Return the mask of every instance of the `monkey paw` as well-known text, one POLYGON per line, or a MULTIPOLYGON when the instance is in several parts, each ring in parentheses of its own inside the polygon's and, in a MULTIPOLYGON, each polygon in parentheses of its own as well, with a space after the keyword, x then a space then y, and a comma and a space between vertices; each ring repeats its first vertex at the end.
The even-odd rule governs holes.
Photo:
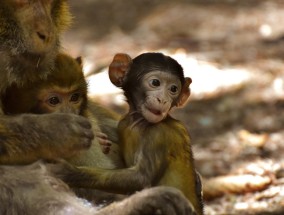
POLYGON ((105 133, 101 132, 95 132, 96 138, 97 138, 99 143, 102 148, 102 152, 105 154, 108 154, 110 152, 110 148, 112 144, 112 141, 109 140, 107 135, 105 133))
POLYGON ((45 163, 46 168, 49 173, 57 178, 59 178, 66 182, 67 182, 71 175, 75 174, 75 176, 78 172, 79 171, 77 167, 74 166, 66 161, 62 159, 55 159, 49 160, 45 159, 43 162, 45 163))
POLYGON ((143 190, 135 194, 120 202, 111 205, 101 210, 102 213, 97 214, 108 214, 111 210, 115 211, 117 215, 140 215, 144 214, 163 215, 197 215, 192 205, 180 191, 174 188, 170 187, 160 186, 161 187, 156 187, 143 190))
POLYGON ((79 116, 73 114, 53 113, 54 114, 41 115, 45 117, 45 121, 51 129, 50 134, 46 134, 54 147, 50 149, 55 151, 54 158, 58 157, 61 158, 66 158, 76 154, 81 150, 87 149, 91 146, 94 135, 91 124, 87 118, 79 116))
POLYGON ((180 191, 175 188, 170 187, 160 186, 161 187, 156 187, 144 190, 141 192, 141 196, 147 196, 146 202, 145 200, 146 205, 144 205, 146 211, 149 210, 149 213, 152 213, 156 215, 196 215, 194 208, 192 205, 180 191), (154 208, 154 211, 150 211, 153 210, 154 208))

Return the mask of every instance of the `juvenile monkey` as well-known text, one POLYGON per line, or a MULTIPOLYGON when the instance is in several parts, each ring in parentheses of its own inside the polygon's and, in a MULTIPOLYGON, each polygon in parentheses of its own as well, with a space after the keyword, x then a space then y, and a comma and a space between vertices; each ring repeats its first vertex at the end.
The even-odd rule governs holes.
MULTIPOLYGON (((58 52, 59 46, 59 38, 63 31, 69 24, 71 20, 66 0, 1 0, 0 9, 0 97, 5 96, 6 89, 11 86, 21 86, 30 85, 37 81, 45 79, 52 71, 54 67, 54 60, 58 52)), ((46 114, 40 115, 24 114, 13 116, 4 116, 2 113, 2 104, 0 104, 0 164, 21 164, 30 163, 40 158, 64 158, 77 150, 88 148, 91 144, 93 137, 94 137, 90 122, 85 118, 77 115, 65 114, 46 114)))
POLYGON ((109 151, 109 148, 112 141, 108 140, 107 135, 103 133, 100 127, 104 127, 100 123, 96 117, 96 114, 102 116, 104 112, 109 114, 110 116, 105 116, 104 120, 113 120, 113 122, 117 127, 116 116, 106 109, 102 112, 103 109, 99 110, 99 105, 94 113, 88 110, 94 108, 95 104, 89 104, 87 96, 87 83, 84 76, 82 68, 82 62, 81 58, 74 59, 66 54, 59 53, 55 60, 55 66, 52 73, 51 73, 43 80, 36 81, 31 85, 27 85, 21 86, 13 85, 7 88, 5 95, 2 98, 3 108, 4 114, 11 115, 27 113, 41 114, 52 113, 68 113, 80 115, 88 118, 91 122, 96 135, 96 136, 89 150, 83 150, 79 152, 75 150, 66 157, 69 162, 75 165, 86 166, 94 166, 111 169, 121 167, 124 165, 122 159, 120 159, 120 153, 117 144, 112 144, 112 150, 107 154, 102 154, 101 150, 98 143, 100 143, 104 151, 109 151))
POLYGON ((112 192, 128 194, 147 187, 162 185, 174 187, 182 191, 192 204, 196 214, 203 215, 203 209, 200 180, 194 166, 194 162, 190 142, 190 138, 185 127, 181 122, 173 119, 169 114, 170 109, 175 106, 179 107, 185 103, 190 94, 189 86, 191 82, 191 78, 184 78, 182 67, 173 59, 160 53, 145 53, 132 60, 127 54, 117 54, 114 59, 109 68, 109 72, 110 80, 117 86, 123 89, 129 105, 129 113, 119 122, 118 129, 120 146, 124 160, 127 168, 111 170, 106 170, 97 168, 79 167, 75 167, 63 162, 61 167, 56 166, 52 171, 70 185, 76 187, 84 187, 100 189, 112 192))

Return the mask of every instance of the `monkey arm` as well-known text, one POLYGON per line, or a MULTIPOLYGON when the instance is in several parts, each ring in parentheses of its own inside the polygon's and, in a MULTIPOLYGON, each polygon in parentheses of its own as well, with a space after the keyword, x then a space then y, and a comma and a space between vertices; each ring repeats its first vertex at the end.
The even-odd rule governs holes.
POLYGON ((41 158, 51 159, 68 157, 74 155, 79 150, 89 148, 89 147, 94 136, 89 122, 84 118, 76 115, 66 114, 45 114, 41 115, 25 114, 15 116, 0 116, 0 164, 25 164, 30 163, 41 158))
POLYGON ((64 180, 68 184, 73 187, 82 188, 87 188, 98 189, 114 193, 127 194, 140 190, 144 188, 156 185, 167 166, 167 160, 162 158, 162 155, 157 155, 162 152, 149 152, 146 159, 144 156, 142 151, 137 157, 138 159, 135 165, 128 168, 120 169, 108 170, 99 168, 82 166, 80 167, 76 167, 66 162, 62 162, 61 164, 51 164, 49 167, 51 172, 52 172, 58 177, 64 180))

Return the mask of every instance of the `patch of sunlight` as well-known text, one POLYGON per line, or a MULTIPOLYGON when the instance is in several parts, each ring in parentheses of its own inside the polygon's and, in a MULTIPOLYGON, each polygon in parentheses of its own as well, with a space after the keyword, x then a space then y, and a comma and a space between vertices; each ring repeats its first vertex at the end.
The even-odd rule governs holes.
POLYGON ((91 76, 87 78, 88 83, 89 91, 90 94, 99 95, 112 94, 116 94, 122 92, 119 88, 115 86, 110 82, 107 69, 104 69, 103 71, 97 74, 91 76))
POLYGON ((249 80, 251 77, 250 73, 247 70, 238 68, 219 68, 215 65, 209 62, 201 61, 197 59, 194 56, 186 54, 183 50, 178 50, 175 55, 170 55, 174 58, 182 65, 184 69, 185 75, 191 77, 193 81, 191 85, 191 89, 192 95, 202 99, 205 96, 209 96, 223 90, 225 91, 240 86, 249 80))
POLYGON ((272 87, 276 95, 281 96, 283 96, 284 92, 284 82, 283 78, 277 77, 273 82, 272 87))
POLYGON ((125 98, 124 98, 122 90, 111 83, 109 79, 108 73, 108 69, 104 69, 103 71, 97 74, 91 76, 87 78, 88 84, 88 93, 93 97, 102 97, 106 98, 104 100, 110 99, 113 102, 118 105, 125 103, 125 98))
POLYGON ((267 202, 262 201, 260 202, 253 202, 249 203, 245 202, 240 202, 235 204, 235 209, 240 210, 245 210, 249 208, 256 209, 265 209, 269 206, 267 202))
POLYGON ((94 62, 90 60, 86 57, 86 58, 83 59, 83 71, 86 76, 92 72, 95 66, 95 63, 94 62))
MULTIPOLYGON (((241 85, 250 79, 249 72, 243 69, 233 68, 219 68, 215 65, 208 62, 201 61, 197 59, 194 55, 188 54, 182 50, 178 50, 174 53, 168 53, 164 50, 158 50, 158 51, 170 56, 175 59, 181 64, 184 69, 185 75, 191 77, 193 81, 191 85, 191 90, 193 98, 201 98, 212 95, 221 90, 229 90, 233 87, 241 85)), ((89 91, 90 95, 100 97, 104 95, 106 96, 110 96, 116 100, 116 102, 124 102, 124 97, 120 95, 122 91, 111 83, 108 76, 107 69, 104 69, 102 72, 88 77, 89 87, 89 91)), ((84 69, 86 73, 90 68, 86 65, 84 69)))
POLYGON ((261 36, 266 37, 268 37, 272 35, 272 29, 270 25, 266 24, 262 24, 259 28, 259 34, 260 32, 261 36))

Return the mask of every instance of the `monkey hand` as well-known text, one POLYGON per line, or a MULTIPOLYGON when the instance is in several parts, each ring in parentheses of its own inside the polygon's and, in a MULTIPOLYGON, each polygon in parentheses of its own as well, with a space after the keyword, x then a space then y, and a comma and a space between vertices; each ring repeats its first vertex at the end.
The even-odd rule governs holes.
POLYGON ((79 169, 75 166, 63 159, 44 159, 43 161, 47 170, 49 173, 57 178, 59 178, 64 181, 67 182, 71 175, 74 174, 79 174, 79 169))
POLYGON ((98 215, 113 214, 110 212, 115 212, 116 215, 140 215, 144 214, 165 215, 196 215, 192 205, 179 190, 171 187, 159 186, 161 187, 156 187, 143 190, 123 200, 124 201, 114 203, 100 210, 99 211, 98 215))
POLYGON ((88 119, 81 116, 70 114, 56 113, 51 114, 43 114, 37 121, 38 126, 42 126, 40 129, 39 137, 44 140, 47 139, 50 143, 47 145, 52 145, 53 149, 51 148, 52 151, 55 150, 55 156, 57 153, 57 158, 63 158, 70 157, 75 154, 82 149, 88 149, 91 145, 92 141, 94 137, 91 124, 88 119), (42 128, 47 128, 43 131, 42 128))
POLYGON ((96 138, 97 138, 100 145, 102 149, 102 151, 104 154, 108 154, 110 152, 110 148, 112 144, 112 141, 109 140, 107 135, 105 133, 97 131, 96 133, 95 131, 96 138))
POLYGON ((35 115, 31 114, 24 114, 12 117, 10 116, 0 118, 1 130, 1 134, 5 139, 2 149, 1 158, 10 159, 12 163, 10 154, 18 153, 12 157, 19 162, 23 160, 27 162, 31 162, 43 158, 49 159, 58 158, 66 158, 73 155, 82 149, 88 149, 91 145, 94 136, 90 122, 85 118, 81 116, 71 114, 55 113, 50 114, 35 115))

